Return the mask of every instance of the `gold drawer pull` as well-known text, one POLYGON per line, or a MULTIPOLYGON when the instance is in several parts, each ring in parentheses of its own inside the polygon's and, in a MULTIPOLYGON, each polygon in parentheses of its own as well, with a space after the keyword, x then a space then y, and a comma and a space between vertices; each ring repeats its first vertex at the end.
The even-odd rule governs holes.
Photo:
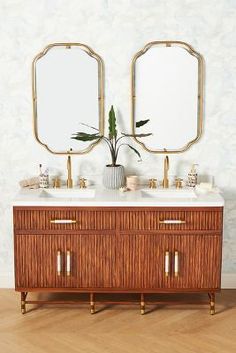
POLYGON ((175 251, 174 256, 174 273, 175 277, 178 277, 179 275, 179 255, 178 251, 175 251))
POLYGON ((167 277, 169 276, 170 268, 170 255, 169 251, 166 251, 165 254, 165 276, 167 277))
POLYGON ((57 251, 57 275, 60 276, 61 274, 61 251, 57 251))
POLYGON ((184 220, 159 220, 159 224, 184 224, 187 222, 184 220))
POLYGON ((53 224, 74 224, 78 222, 76 220, 66 219, 53 219, 55 220, 50 220, 50 223, 53 224))
POLYGON ((71 252, 68 250, 67 249, 66 256, 66 272, 67 276, 70 276, 71 274, 71 252))

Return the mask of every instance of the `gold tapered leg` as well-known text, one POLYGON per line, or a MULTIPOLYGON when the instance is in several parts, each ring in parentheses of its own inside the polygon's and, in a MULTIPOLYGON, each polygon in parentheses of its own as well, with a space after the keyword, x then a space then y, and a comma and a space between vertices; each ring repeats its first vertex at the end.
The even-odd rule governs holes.
POLYGON ((215 293, 209 293, 210 305, 210 315, 214 315, 215 313, 215 293))
POLYGON ((144 299, 144 295, 142 292, 141 296, 140 309, 141 316, 142 315, 146 314, 145 313, 145 304, 144 299))
POLYGON ((26 313, 26 303, 25 305, 26 294, 25 292, 21 292, 21 313, 24 314, 26 313))
POLYGON ((90 293, 90 313, 93 314, 95 313, 95 308, 94 297, 94 293, 90 293))

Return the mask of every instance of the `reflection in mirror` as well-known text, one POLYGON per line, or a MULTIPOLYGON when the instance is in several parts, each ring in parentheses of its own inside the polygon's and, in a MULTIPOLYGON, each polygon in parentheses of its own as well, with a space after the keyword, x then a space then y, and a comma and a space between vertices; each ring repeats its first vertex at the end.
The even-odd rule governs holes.
POLYGON ((182 152, 186 150, 201 137, 202 125, 203 95, 203 60, 200 54, 196 53, 188 44, 181 42, 153 42, 148 44, 139 52, 135 56, 132 63, 132 122, 133 134, 136 130, 135 124, 139 119, 150 119, 148 130, 151 126, 152 135, 144 141, 137 140, 144 148, 150 152, 159 153, 173 153, 182 152))
POLYGON ((101 58, 88 47, 82 44, 74 43, 58 43, 47 46, 42 53, 38 54, 33 62, 33 94, 34 116, 34 128, 36 139, 52 153, 61 154, 65 154, 72 149, 72 154, 78 154, 85 153, 91 150, 97 142, 78 142, 71 139, 72 133, 81 130, 81 123, 86 122, 86 124, 94 126, 103 134, 104 109, 103 84, 103 63, 101 58))

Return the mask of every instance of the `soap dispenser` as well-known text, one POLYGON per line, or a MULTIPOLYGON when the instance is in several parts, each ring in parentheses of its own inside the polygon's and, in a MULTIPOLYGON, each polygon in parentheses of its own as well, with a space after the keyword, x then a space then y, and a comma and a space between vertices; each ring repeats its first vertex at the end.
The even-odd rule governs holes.
POLYGON ((196 166, 199 164, 193 164, 189 173, 188 174, 188 181, 187 183, 189 187, 195 187, 197 184, 197 179, 198 175, 196 170, 196 166))

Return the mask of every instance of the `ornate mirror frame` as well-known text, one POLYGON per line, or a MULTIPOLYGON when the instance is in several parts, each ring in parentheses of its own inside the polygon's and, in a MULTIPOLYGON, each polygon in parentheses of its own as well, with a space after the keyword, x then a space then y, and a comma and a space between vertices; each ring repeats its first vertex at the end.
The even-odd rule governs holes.
POLYGON ((194 50, 193 47, 186 43, 181 41, 155 41, 147 43, 139 52, 134 55, 131 66, 131 114, 132 134, 136 134, 135 117, 136 91, 135 74, 135 67, 137 59, 148 51, 150 48, 158 46, 167 47, 176 46, 180 47, 184 49, 192 55, 197 58, 198 62, 198 89, 197 116, 197 134, 195 138, 187 143, 183 148, 175 150, 161 149, 152 150, 147 147, 144 142, 134 138, 145 150, 151 153, 161 154, 172 153, 181 153, 186 151, 195 143, 199 140, 202 134, 203 126, 203 106, 204 84, 204 60, 202 55, 194 50))
POLYGON ((99 116, 99 131, 103 136, 104 132, 104 64, 103 59, 88 46, 84 44, 78 43, 53 43, 46 46, 43 51, 36 55, 32 63, 32 87, 33 109, 33 125, 34 135, 37 141, 43 146, 51 153, 59 155, 68 155, 66 154, 77 155, 84 154, 89 152, 101 141, 99 140, 91 143, 88 147, 83 150, 79 151, 65 151, 57 152, 50 149, 46 143, 40 140, 38 132, 38 126, 37 103, 37 82, 36 67, 38 60, 39 60, 48 53, 49 50, 56 47, 65 47, 65 49, 71 49, 71 47, 78 47, 85 52, 90 56, 96 60, 98 64, 98 94, 99 116))

